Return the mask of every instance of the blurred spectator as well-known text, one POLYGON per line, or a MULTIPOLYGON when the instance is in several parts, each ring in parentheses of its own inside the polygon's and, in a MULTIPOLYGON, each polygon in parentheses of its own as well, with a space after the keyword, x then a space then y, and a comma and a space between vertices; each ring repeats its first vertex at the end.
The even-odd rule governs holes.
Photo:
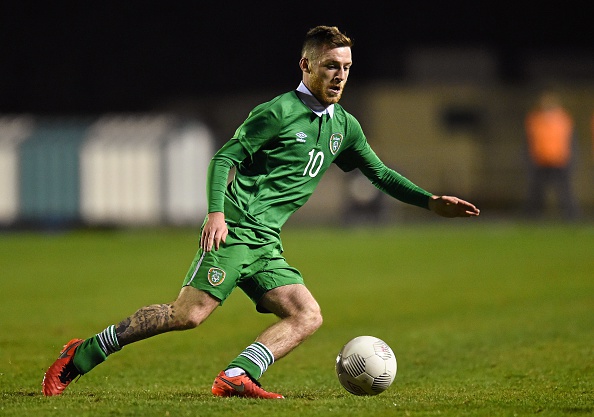
POLYGON ((579 210, 577 202, 573 192, 571 178, 574 155, 575 139, 574 121, 562 105, 556 93, 546 91, 540 95, 534 108, 528 112, 525 121, 525 126, 529 160, 530 160, 527 202, 527 214, 532 217, 542 216, 546 210, 547 194, 551 188, 555 192, 558 204, 563 218, 570 220, 577 219, 579 210))

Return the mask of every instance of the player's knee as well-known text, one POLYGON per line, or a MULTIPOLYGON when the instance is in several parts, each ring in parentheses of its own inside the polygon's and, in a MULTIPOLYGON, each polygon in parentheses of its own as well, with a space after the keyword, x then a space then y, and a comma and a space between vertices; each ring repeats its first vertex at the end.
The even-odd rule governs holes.
POLYGON ((303 310, 300 316, 306 330, 311 334, 320 328, 323 322, 323 317, 319 305, 316 303, 307 307, 307 309, 303 310))
POLYGON ((311 335, 322 325, 323 319, 320 306, 312 296, 310 301, 301 304, 293 313, 300 323, 300 326, 306 334, 311 335))
POLYGON ((197 305, 190 306, 186 305, 175 305, 172 313, 177 330, 186 330, 195 328, 205 321, 210 314, 210 310, 204 308, 203 306, 197 305))
POLYGON ((184 287, 176 300, 173 304, 173 309, 172 313, 179 330, 183 330, 195 328, 205 321, 212 312, 217 307, 219 302, 208 294, 190 287, 184 287))
POLYGON ((199 326, 206 319, 208 315, 204 313, 201 309, 197 307, 186 309, 179 311, 176 315, 176 320, 177 326, 179 330, 186 330, 195 328, 199 326))
POLYGON ((197 327, 205 320, 200 317, 201 316, 194 315, 192 316, 187 317, 185 323, 186 329, 192 329, 197 327))
POLYGON ((315 332, 316 331, 320 328, 323 323, 323 317, 320 311, 319 313, 312 317, 311 326, 311 333, 315 332))

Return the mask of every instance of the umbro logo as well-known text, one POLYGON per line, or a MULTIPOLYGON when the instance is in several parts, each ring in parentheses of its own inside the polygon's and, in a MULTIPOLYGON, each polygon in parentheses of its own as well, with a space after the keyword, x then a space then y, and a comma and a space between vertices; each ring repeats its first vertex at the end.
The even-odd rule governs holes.
POLYGON ((296 139, 298 142, 305 143, 306 141, 307 135, 303 132, 300 132, 296 133, 296 139))

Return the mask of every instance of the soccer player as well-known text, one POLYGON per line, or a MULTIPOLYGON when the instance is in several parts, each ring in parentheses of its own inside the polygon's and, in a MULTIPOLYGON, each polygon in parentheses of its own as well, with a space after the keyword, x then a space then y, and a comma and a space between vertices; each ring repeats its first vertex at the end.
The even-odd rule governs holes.
POLYGON ((284 396, 263 389, 257 381, 269 366, 286 355, 316 331, 323 324, 320 306, 305 285, 301 274, 284 259, 280 235, 281 227, 289 217, 308 200, 325 172, 333 162, 344 171, 359 169, 376 187, 400 201, 426 209, 445 217, 478 217, 479 211, 473 204, 455 197, 433 195, 384 165, 370 147, 358 121, 338 104, 347 81, 352 63, 351 50, 352 40, 335 27, 320 26, 312 29, 306 35, 299 64, 303 77, 298 87, 254 108, 232 138, 212 157, 207 176, 208 214, 202 227, 199 248, 186 276, 178 298, 171 303, 146 306, 120 322, 85 340, 74 339, 67 343, 57 359, 46 372, 43 382, 43 394, 60 395, 74 378, 85 374, 126 345, 169 331, 191 329, 201 324, 239 286, 254 303, 258 312, 275 314, 280 319, 266 329, 216 376, 212 388, 213 395, 272 399, 284 396), (231 167, 237 168, 232 183, 226 184, 231 167))

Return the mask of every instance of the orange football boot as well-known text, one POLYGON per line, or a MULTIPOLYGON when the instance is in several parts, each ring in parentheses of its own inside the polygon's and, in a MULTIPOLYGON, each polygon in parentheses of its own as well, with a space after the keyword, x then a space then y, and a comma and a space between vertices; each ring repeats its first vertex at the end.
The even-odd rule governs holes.
POLYGON ((73 360, 75 351, 83 341, 82 339, 71 339, 63 348, 57 360, 49 367, 44 376, 42 384, 43 388, 42 391, 45 396, 51 396, 60 395, 64 390, 77 376, 81 375, 74 365, 73 360))
POLYGON ((248 398, 275 399, 283 399, 284 397, 280 394, 268 392, 261 388, 261 385, 246 374, 233 377, 226 376, 225 372, 221 371, 214 381, 212 387, 212 392, 215 396, 226 397, 236 396, 248 398))

